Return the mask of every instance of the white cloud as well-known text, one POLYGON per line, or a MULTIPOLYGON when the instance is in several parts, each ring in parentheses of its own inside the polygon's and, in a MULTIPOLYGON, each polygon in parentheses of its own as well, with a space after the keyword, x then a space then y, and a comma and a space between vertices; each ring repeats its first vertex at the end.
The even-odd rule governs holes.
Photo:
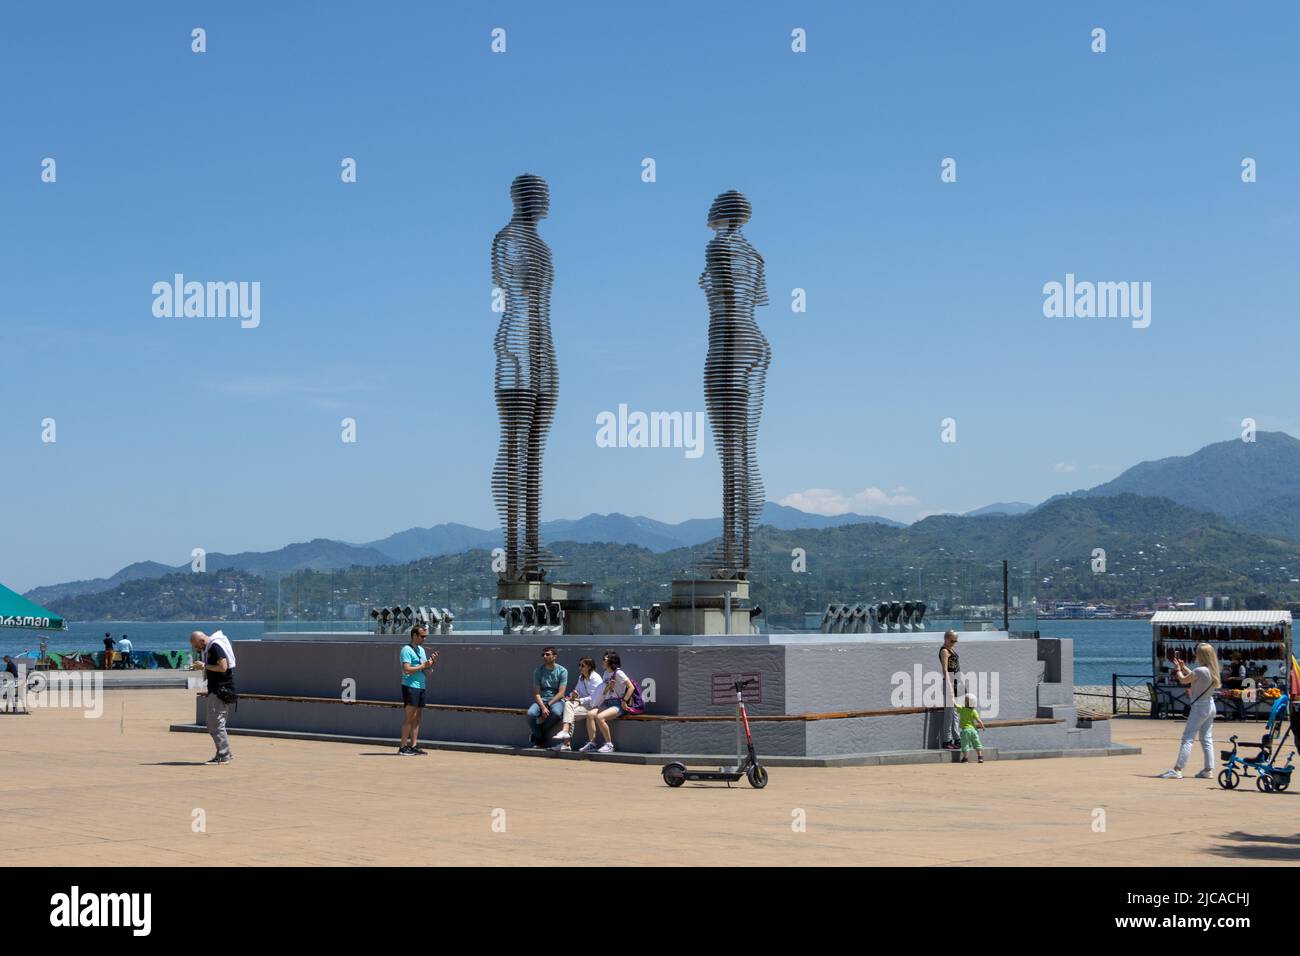
POLYGON ((1059 462, 1053 466, 1053 471, 1060 474, 1076 472, 1078 467, 1072 463, 1059 462))
POLYGON ((871 513, 878 510, 913 506, 918 503, 918 499, 908 494, 905 487, 897 486, 892 494, 873 486, 851 495, 844 495, 831 489, 813 488, 791 494, 781 499, 778 504, 795 508, 808 513, 823 515, 837 515, 847 513, 871 513))

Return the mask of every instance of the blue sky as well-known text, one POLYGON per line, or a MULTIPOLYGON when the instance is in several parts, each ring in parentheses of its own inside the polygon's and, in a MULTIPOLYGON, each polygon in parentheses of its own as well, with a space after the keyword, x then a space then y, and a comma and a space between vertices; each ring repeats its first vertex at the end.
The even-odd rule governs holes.
POLYGON ((16 588, 111 573, 134 559, 183 563, 192 550, 263 550, 319 536, 361 541, 444 521, 494 525, 489 479, 498 437, 492 386, 491 236, 508 220, 510 178, 531 170, 551 183, 551 215, 540 228, 556 262, 552 318, 562 386, 545 462, 544 518, 619 511, 672 521, 718 513, 720 476, 715 453, 597 447, 595 415, 609 409, 700 411, 708 313, 698 285, 712 197, 736 187, 755 207, 747 235, 765 257, 772 304, 757 315, 773 349, 759 454, 768 497, 903 518, 1094 486, 1134 463, 1238 436, 1241 418, 1300 434, 1294 392, 1298 241, 1297 7, 1268 2, 1245 13, 1213 3, 923 5, 516 3, 364 4, 143 3, 6 6, 0 19, 0 345, 0 439, 4 449, 0 580, 16 588), (242 330, 235 319, 154 318, 151 285, 178 272, 197 280, 261 282, 261 326, 242 330), (1044 318, 1042 286, 1069 273, 1097 281, 1151 281, 1153 322, 1044 318), (358 442, 340 442, 341 418, 357 419, 358 442), (792 28, 807 29, 808 53, 790 52, 792 28), (357 159, 358 182, 340 182, 342 157, 357 159), (1258 183, 1241 183, 1242 158, 1258 160, 1258 183), (957 183, 940 183, 942 158, 957 159, 957 183), (190 52, 192 28, 207 29, 207 53, 190 52), (1090 52, 1090 31, 1107 29, 1107 53, 1090 52), (807 289, 807 313, 790 311, 792 288, 807 289), (939 441, 944 417, 957 419, 957 443, 939 441), (57 183, 40 182, 43 158, 57 160, 57 183), (494 27, 506 29, 506 53, 489 51, 494 27), (656 159, 657 182, 641 182, 642 158, 656 159), (56 419, 57 443, 41 442, 42 419, 56 419))

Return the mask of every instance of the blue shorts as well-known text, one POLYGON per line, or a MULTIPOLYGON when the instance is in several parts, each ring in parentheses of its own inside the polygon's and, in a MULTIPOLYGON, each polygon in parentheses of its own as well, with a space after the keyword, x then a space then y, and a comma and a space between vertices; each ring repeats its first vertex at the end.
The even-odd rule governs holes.
POLYGON ((425 689, 412 687, 402 684, 401 691, 403 704, 408 707, 412 707, 423 708, 425 704, 425 689))
POLYGON ((619 699, 607 700, 601 702, 596 709, 596 713, 602 713, 606 710, 612 708, 616 708, 619 712, 608 719, 614 719, 625 714, 626 712, 623 702, 619 699))

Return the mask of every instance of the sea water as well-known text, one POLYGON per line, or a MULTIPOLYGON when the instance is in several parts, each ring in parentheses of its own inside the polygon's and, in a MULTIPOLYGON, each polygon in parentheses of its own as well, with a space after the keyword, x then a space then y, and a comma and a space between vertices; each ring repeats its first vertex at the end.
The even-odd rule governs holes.
POLYGON ((131 640, 133 651, 171 650, 184 651, 189 649, 189 635, 194 629, 209 633, 220 629, 230 638, 240 640, 260 639, 263 629, 262 622, 144 622, 110 621, 106 622, 71 622, 67 631, 35 631, 0 628, 0 655, 18 656, 30 651, 35 655, 43 638, 49 641, 48 651, 57 652, 83 651, 92 652, 102 651, 104 634, 108 632, 118 641, 125 635, 131 640))
POLYGON ((1151 675, 1152 627, 1148 620, 1039 620, 1037 627, 1041 637, 1069 638, 1074 641, 1074 685, 1110 685, 1113 674, 1134 675, 1151 675))

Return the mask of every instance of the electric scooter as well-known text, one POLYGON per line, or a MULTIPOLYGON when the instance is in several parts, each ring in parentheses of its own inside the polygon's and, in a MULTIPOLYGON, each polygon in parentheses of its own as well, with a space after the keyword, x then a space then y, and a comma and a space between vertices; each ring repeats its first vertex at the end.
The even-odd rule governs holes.
POLYGON ((768 771, 758 763, 743 697, 743 689, 755 680, 752 678, 732 683, 736 692, 738 720, 743 724, 748 754, 734 767, 723 767, 716 770, 690 769, 678 761, 663 766, 662 775, 665 783, 672 788, 680 787, 685 781, 723 781, 729 785, 745 776, 753 789, 762 789, 768 782, 768 771))

